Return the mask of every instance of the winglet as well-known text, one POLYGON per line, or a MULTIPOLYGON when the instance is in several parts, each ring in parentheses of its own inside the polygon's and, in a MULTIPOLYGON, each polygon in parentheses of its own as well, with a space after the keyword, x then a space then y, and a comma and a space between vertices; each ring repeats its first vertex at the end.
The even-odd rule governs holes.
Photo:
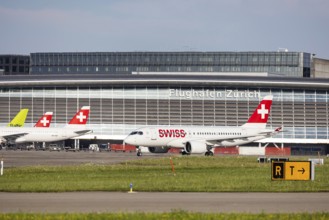
POLYGON ((52 119, 53 113, 54 112, 46 112, 38 121, 35 125, 34 127, 49 127, 52 119))
POLYGON ((8 127, 23 127, 28 113, 29 109, 21 109, 20 111, 14 118, 7 126, 8 127))
POLYGON ((89 115, 90 110, 90 106, 83 106, 75 115, 71 120, 70 119, 69 125, 85 125, 87 122, 89 115))

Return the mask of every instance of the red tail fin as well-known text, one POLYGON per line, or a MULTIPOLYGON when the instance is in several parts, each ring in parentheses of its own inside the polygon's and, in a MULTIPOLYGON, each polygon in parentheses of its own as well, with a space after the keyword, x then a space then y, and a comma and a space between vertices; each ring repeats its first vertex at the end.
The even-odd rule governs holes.
POLYGON ((249 119, 246 124, 242 125, 245 127, 266 127, 266 123, 267 123, 270 112, 271 107, 272 103, 272 96, 265 96, 253 113, 249 119))
POLYGON ((52 119, 53 113, 54 112, 46 112, 38 121, 34 126, 35 127, 49 127, 52 119))
POLYGON ((85 125, 87 122, 89 116, 90 106, 85 106, 81 108, 70 121, 69 124, 72 125, 85 125))

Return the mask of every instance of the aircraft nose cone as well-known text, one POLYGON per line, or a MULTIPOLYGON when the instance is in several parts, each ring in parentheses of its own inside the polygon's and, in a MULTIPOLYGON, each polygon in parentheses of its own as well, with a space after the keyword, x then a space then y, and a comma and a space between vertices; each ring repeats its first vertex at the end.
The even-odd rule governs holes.
POLYGON ((124 141, 125 144, 129 144, 133 145, 134 144, 132 140, 134 139, 129 136, 125 138, 124 141))

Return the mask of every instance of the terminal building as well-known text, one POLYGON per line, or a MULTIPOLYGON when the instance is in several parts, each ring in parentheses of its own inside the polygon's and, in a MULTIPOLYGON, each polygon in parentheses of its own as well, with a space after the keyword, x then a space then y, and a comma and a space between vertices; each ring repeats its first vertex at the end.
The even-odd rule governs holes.
POLYGON ((24 55, 0 55, 0 75, 29 75, 30 65, 30 56, 24 55))
POLYGON ((266 76, 293 77, 310 77, 311 71, 312 56, 310 53, 298 52, 102 52, 97 52, 93 53, 31 53, 31 68, 30 75, 45 74, 112 74, 130 74, 134 73, 138 74, 149 73, 147 74, 158 73, 185 73, 189 75, 192 73, 199 73, 219 75, 226 73, 232 74, 243 73, 247 75, 266 76))
POLYGON ((31 53, 30 68, 30 76, 12 76, 0 77, 0 103, 2 107, 0 114, 0 125, 5 126, 21 108, 30 108, 26 126, 33 126, 44 112, 54 111, 52 127, 63 127, 81 106, 90 105, 91 111, 88 126, 94 133, 80 137, 80 146, 93 142, 104 143, 120 141, 133 130, 143 126, 158 125, 239 126, 246 122, 252 112, 263 97, 270 94, 274 96, 268 127, 273 128, 283 126, 284 131, 273 137, 262 141, 262 144, 272 143, 285 147, 291 147, 291 154, 329 154, 329 132, 328 128, 329 102, 329 79, 312 79, 312 57, 310 53, 282 52, 227 53, 221 52, 185 52, 169 53, 133 52, 129 53, 31 53))

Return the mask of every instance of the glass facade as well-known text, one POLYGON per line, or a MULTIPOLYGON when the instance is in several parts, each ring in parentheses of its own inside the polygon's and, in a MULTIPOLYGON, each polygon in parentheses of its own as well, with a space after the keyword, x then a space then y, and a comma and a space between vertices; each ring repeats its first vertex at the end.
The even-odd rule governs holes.
POLYGON ((0 70, 3 70, 3 74, 6 75, 27 75, 29 74, 30 56, 22 55, 0 55, 0 70))
POLYGON ((0 104, 2 108, 0 112, 0 125, 5 126, 21 108, 30 108, 27 120, 26 126, 33 126, 43 113, 47 111, 54 111, 52 127, 63 127, 81 106, 90 105, 91 111, 88 126, 94 130, 94 135, 126 135, 136 128, 148 125, 193 125, 216 126, 239 126, 246 122, 251 113, 263 97, 269 94, 274 96, 268 127, 275 127, 284 126, 285 132, 278 134, 276 138, 309 139, 329 139, 328 131, 329 123, 329 97, 328 90, 282 89, 226 88, 213 86, 203 87, 146 86, 117 86, 112 85, 95 87, 65 87, 13 88, 0 90, 0 104))
POLYGON ((218 73, 222 72, 267 73, 272 76, 303 77, 310 77, 311 63, 311 56, 309 53, 291 52, 99 52, 91 53, 31 53, 31 65, 30 74, 34 75, 43 74, 131 74, 135 72, 211 72, 218 73))

